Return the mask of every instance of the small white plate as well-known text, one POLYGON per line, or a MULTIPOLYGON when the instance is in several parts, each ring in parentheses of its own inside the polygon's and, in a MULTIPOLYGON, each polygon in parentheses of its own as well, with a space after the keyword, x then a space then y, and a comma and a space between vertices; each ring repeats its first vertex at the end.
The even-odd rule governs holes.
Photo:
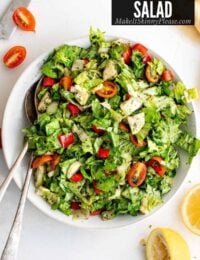
MULTIPOLYGON (((28 125, 24 111, 24 98, 27 91, 40 77, 40 68, 44 61, 49 56, 50 51, 38 57, 35 61, 33 61, 30 65, 22 74, 16 83, 8 100, 4 114, 2 132, 3 150, 8 167, 10 168, 22 148, 24 139, 21 129, 28 126, 28 125)), ((30 186, 28 198, 33 204, 50 217, 70 225, 87 228, 102 229, 115 228, 137 223, 142 220, 144 220, 153 213, 159 210, 162 205, 156 208, 149 215, 141 215, 133 217, 131 216, 121 216, 109 221, 103 221, 98 217, 91 217, 87 220, 73 220, 57 210, 55 211, 51 210, 50 206, 39 196, 35 192, 34 184, 32 179, 30 186)), ((173 197, 183 182, 188 172, 190 166, 187 163, 187 156, 183 153, 181 153, 181 165, 177 172, 177 175, 174 180, 174 185, 171 191, 164 198, 164 205, 173 197)), ((21 189, 24 181, 24 179, 28 164, 29 155, 27 155, 16 172, 14 179, 19 188, 21 189)), ((84 37, 67 43, 71 45, 77 45, 83 47, 88 47, 89 45, 88 37, 84 37)), ((194 134, 196 134, 195 112, 189 119, 189 130, 194 134)), ((177 80, 181 80, 169 64, 163 61, 169 69, 171 69, 177 80)), ((150 54, 163 60, 159 55, 152 51, 149 51, 150 54)), ((108 40, 117 39, 117 37, 108 37, 108 40)), ((123 39, 129 41, 131 40, 123 39)))

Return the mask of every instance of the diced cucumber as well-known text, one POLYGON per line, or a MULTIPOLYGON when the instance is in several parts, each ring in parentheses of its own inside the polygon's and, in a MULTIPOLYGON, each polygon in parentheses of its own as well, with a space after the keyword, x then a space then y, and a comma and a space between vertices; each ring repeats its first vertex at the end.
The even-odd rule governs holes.
POLYGON ((45 173, 45 169, 46 170, 44 165, 42 165, 38 167, 34 173, 35 179, 35 187, 37 188, 41 186, 42 186, 43 182, 43 178, 45 173))
POLYGON ((58 108, 58 102, 54 102, 56 101, 52 102, 49 106, 48 104, 47 110, 46 110, 48 114, 52 114, 56 113, 56 112, 58 108))

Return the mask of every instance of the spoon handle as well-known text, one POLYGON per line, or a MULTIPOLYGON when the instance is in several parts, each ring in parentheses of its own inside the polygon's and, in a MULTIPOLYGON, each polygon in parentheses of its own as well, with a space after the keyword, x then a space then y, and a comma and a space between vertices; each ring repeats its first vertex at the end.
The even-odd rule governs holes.
POLYGON ((12 166, 8 175, 2 184, 1 183, 0 190, 0 203, 6 191, 14 175, 15 171, 21 162, 25 155, 28 149, 28 142, 26 142, 23 147, 23 148, 21 152, 17 158, 15 162, 12 166))
POLYGON ((9 235, 5 246, 1 257, 0 259, 3 260, 16 260, 17 256, 18 249, 22 224, 24 209, 27 196, 30 182, 32 174, 32 170, 31 166, 32 160, 33 157, 31 156, 25 180, 22 191, 21 197, 19 202, 18 207, 9 235))

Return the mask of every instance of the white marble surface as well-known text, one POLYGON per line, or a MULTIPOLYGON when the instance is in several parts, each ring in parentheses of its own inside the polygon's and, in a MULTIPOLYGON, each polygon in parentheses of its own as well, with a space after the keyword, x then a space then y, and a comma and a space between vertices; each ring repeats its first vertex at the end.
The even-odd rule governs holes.
MULTIPOLYGON (((9 41, 0 40, 0 59, 7 49, 14 45, 22 45, 26 46, 28 53, 26 60, 22 65, 13 70, 7 70, 0 61, 0 125, 2 121, 4 108, 8 97, 17 78, 30 62, 44 51, 68 40, 74 38, 87 34, 90 25, 100 28, 111 35, 117 35, 133 39, 150 47, 157 52, 173 66, 182 78, 185 83, 190 87, 200 87, 200 36, 193 26, 185 27, 163 26, 159 27, 153 26, 111 26, 111 7, 110 0, 100 0, 96 1, 92 0, 57 0, 32 0, 30 7, 36 18, 37 22, 36 33, 27 33, 17 30, 13 36, 9 41)), ((198 156, 195 160, 186 180, 182 187, 172 200, 159 211, 142 223, 119 229, 103 231, 95 231, 73 228, 57 222, 49 218, 42 213, 31 204, 27 202, 25 211, 24 222, 18 258, 20 260, 25 260, 46 259, 51 260, 58 259, 62 260, 66 259, 77 260, 128 260, 135 259, 140 260, 144 259, 143 248, 139 243, 140 239, 146 236, 150 232, 150 227, 166 226, 175 229, 182 234, 187 241, 191 251, 192 259, 196 259, 200 260, 200 252, 199 247, 200 241, 200 237, 192 234, 186 229, 182 223, 179 209, 181 200, 186 191, 196 183, 200 182, 200 161, 198 156)), ((16 208, 20 193, 16 185, 12 182, 3 201, 0 205, 0 253, 5 243, 16 208)), ((2 153, 0 151, 0 183, 8 172, 2 153)), ((3 12, 10 1, 9 0, 0 1, 0 17, 3 12)), ((195 102, 196 109, 200 112, 200 102, 195 102)), ((198 134, 200 138, 200 131, 198 134)))

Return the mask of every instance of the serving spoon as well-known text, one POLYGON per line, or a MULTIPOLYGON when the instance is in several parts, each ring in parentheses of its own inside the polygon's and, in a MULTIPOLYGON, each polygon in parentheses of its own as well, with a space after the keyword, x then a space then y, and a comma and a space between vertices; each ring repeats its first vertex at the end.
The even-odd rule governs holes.
MULTIPOLYGON (((27 118, 30 123, 34 123, 37 117, 36 106, 35 107, 36 101, 35 102, 36 99, 35 94, 39 87, 40 87, 42 79, 41 79, 37 82, 39 83, 34 84, 27 92, 25 98, 24 106, 25 110, 25 113, 27 118)), ((17 169, 28 150, 28 142, 25 142, 21 152, 12 166, 6 178, 0 186, 0 203, 3 198, 6 191, 10 183, 13 178, 16 169, 17 169)))
MULTIPOLYGON (((17 210, 11 229, 5 246, 1 256, 1 260, 15 260, 17 256, 18 247, 19 243, 22 224, 24 209, 28 191, 29 186, 32 174, 32 168, 31 166, 33 158, 33 155, 31 154, 26 176, 17 210)), ((33 123, 37 118, 37 108, 36 110, 37 99, 36 94, 41 85, 41 82, 43 78, 41 78, 38 83, 33 85, 28 91, 25 97, 24 108, 25 106, 25 111, 27 118, 30 123, 33 123)), ((9 174, 9 178, 8 176, 2 185, 3 187, 4 188, 0 191, 3 192, 1 194, 4 194, 9 184, 12 179, 15 170, 23 158, 28 149, 28 142, 26 142, 21 153, 17 159, 9 174)))

